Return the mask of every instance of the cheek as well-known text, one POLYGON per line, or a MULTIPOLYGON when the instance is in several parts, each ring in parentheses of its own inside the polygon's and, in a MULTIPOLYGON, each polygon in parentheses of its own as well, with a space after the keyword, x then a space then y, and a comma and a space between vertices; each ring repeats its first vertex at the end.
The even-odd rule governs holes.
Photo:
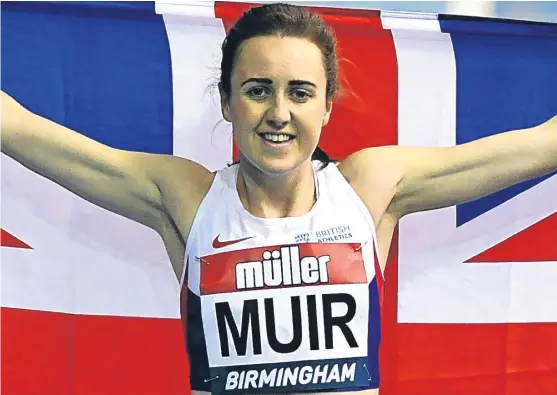
POLYGON ((234 126, 240 128, 244 127, 258 123, 261 117, 260 111, 258 111, 258 106, 254 104, 240 98, 237 98, 231 102, 231 109, 234 126))
POLYGON ((319 139, 323 125, 324 114, 321 108, 318 108, 311 111, 307 111, 301 119, 304 131, 308 139, 317 140, 319 139))
POLYGON ((230 110, 232 118, 234 122, 242 122, 245 116, 244 114, 245 112, 245 107, 241 99, 237 97, 234 97, 230 102, 230 110))
POLYGON ((253 104, 241 99, 237 97, 231 101, 230 104, 234 139, 241 150, 248 151, 254 136, 253 130, 256 129, 260 119, 256 109, 253 104))

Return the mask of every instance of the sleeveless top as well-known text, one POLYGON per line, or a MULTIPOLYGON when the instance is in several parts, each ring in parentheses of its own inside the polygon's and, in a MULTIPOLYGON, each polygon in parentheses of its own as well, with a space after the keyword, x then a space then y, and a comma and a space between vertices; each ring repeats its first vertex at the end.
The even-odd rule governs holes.
POLYGON ((209 391, 213 394, 243 394, 344 391, 379 388, 380 305, 383 279, 377 259, 375 227, 371 215, 354 190, 333 163, 320 170, 321 162, 313 162, 316 189, 316 202, 310 211, 303 216, 280 218, 261 218, 251 215, 242 205, 237 190, 238 164, 217 172, 209 191, 199 207, 186 244, 185 263, 181 281, 181 313, 189 362, 191 390, 209 391))

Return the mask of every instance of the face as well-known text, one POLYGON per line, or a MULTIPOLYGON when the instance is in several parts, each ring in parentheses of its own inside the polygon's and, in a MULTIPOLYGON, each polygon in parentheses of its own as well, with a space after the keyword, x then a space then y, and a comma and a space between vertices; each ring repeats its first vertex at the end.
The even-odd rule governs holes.
POLYGON ((251 165, 266 173, 283 173, 294 169, 309 160, 318 143, 322 127, 328 123, 332 105, 326 101, 326 78, 322 53, 316 45, 305 39, 286 37, 264 36, 246 40, 240 47, 237 53, 231 79, 231 95, 227 98, 221 90, 223 117, 233 124, 234 137, 243 160, 249 161, 251 165))

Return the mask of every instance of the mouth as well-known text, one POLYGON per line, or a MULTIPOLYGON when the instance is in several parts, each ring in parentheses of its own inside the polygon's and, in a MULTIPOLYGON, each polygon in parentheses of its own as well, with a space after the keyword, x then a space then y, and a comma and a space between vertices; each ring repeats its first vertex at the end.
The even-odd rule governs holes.
POLYGON ((273 145, 283 145, 295 139, 297 137, 293 135, 286 133, 258 133, 259 137, 260 137, 266 142, 273 145))

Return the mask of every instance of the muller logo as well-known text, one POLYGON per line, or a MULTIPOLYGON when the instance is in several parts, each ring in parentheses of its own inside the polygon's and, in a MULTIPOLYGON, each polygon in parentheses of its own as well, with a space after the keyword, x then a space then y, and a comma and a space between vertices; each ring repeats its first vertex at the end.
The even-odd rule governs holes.
POLYGON ((267 250, 262 253, 262 260, 238 263, 235 268, 236 280, 236 287, 238 290, 268 287, 276 287, 306 284, 329 283, 328 264, 331 260, 330 255, 314 256, 307 256, 300 258, 300 250, 298 246, 288 246, 271 251, 267 250))

